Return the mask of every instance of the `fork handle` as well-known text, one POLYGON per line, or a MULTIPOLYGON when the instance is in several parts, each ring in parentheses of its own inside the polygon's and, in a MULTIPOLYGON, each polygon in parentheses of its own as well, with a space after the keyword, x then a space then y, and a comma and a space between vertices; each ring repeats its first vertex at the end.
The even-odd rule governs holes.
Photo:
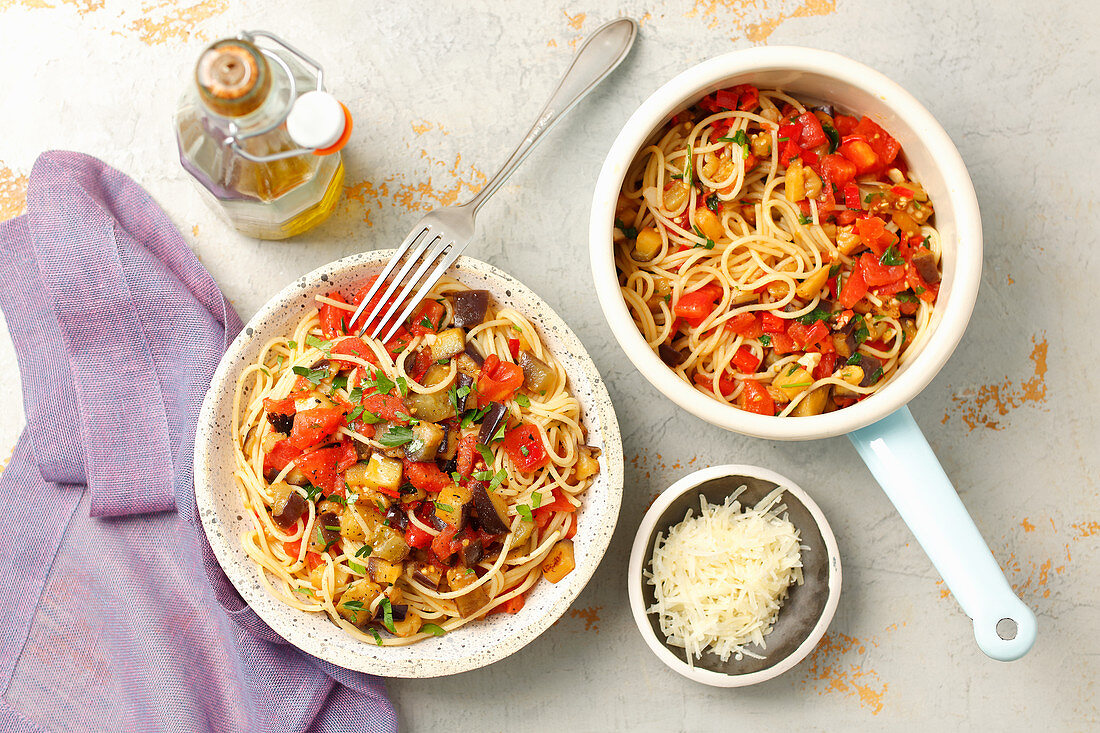
POLYGON ((622 62, 630 50, 637 35, 638 24, 631 18, 623 17, 607 23, 592 33, 579 48, 566 72, 540 112, 536 121, 509 158, 474 198, 461 206, 472 208, 475 215, 485 201, 492 196, 529 154, 542 137, 584 97, 622 62))

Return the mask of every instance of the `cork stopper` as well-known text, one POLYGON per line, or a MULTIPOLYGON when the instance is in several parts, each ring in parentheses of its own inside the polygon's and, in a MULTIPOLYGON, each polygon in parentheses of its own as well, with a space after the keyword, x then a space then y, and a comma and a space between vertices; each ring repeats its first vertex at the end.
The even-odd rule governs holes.
POLYGON ((270 72, 266 59, 252 43, 238 39, 223 39, 213 44, 204 51, 196 65, 195 76, 203 101, 213 112, 226 116, 241 116, 252 112, 262 104, 271 86, 270 72))

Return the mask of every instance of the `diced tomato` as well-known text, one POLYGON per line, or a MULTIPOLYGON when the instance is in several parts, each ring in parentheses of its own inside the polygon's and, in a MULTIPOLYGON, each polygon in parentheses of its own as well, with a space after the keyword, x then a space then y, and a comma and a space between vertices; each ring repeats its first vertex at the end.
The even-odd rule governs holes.
POLYGON ((754 374, 761 362, 761 358, 756 355, 753 351, 746 346, 740 346, 734 356, 732 362, 738 369, 741 373, 750 374, 754 374))
POLYGON ((297 467, 305 474, 312 484, 326 492, 332 492, 335 488, 337 473, 337 464, 342 456, 342 451, 337 447, 330 447, 313 451, 304 455, 297 460, 297 467))
POLYGON ((834 116, 834 127, 841 136, 845 136, 851 134, 856 127, 858 122, 857 118, 846 115, 839 114, 834 116))
POLYGON ((904 276, 895 282, 882 285, 876 288, 877 295, 881 298, 889 297, 908 289, 910 287, 904 276))
POLYGON ((850 134, 860 136, 867 141, 879 160, 882 166, 887 166, 894 162, 901 148, 900 144, 880 126, 865 115, 852 130, 850 134))
POLYGON ((438 468, 434 462, 415 462, 406 460, 404 464, 404 471, 405 479, 415 487, 428 492, 437 493, 453 483, 451 477, 438 468))
POLYGON ((507 340, 509 351, 514 360, 518 360, 520 351, 520 342, 518 338, 510 338, 507 340))
POLYGON ((414 523, 410 521, 406 525, 405 536, 406 543, 411 547, 419 549, 427 548, 432 542, 433 536, 427 532, 421 529, 414 523))
POLYGON ((845 204, 848 209, 857 211, 862 210, 862 205, 858 188, 854 183, 850 183, 844 186, 844 194, 845 204))
POLYGON ((755 380, 743 380, 743 389, 741 394, 742 408, 747 411, 763 415, 775 416, 775 406, 774 401, 763 386, 755 380))
POLYGON ((856 268, 850 275, 842 288, 837 300, 844 308, 851 308, 866 295, 868 288, 860 268, 856 268))
POLYGON ((355 445, 351 440, 345 439, 338 445, 339 451, 337 466, 337 472, 341 474, 353 465, 357 463, 359 459, 355 445))
POLYGON ((734 86, 734 90, 739 92, 738 110, 743 111, 752 111, 759 105, 759 95, 757 87, 747 84, 734 86))
POLYGON ((716 302, 722 295, 722 287, 715 285, 706 285, 698 289, 680 296, 672 310, 676 316, 682 318, 693 328, 697 328, 714 309, 716 302))
POLYGON ((807 326, 797 322, 792 323, 788 329, 788 333, 803 350, 815 344, 828 337, 829 333, 828 327, 820 320, 815 322, 812 326, 807 326))
POLYGON ((860 137, 850 136, 843 141, 839 149, 840 154, 855 165, 857 172, 861 174, 876 170, 881 167, 881 161, 869 143, 860 137))
POLYGON ((516 364, 501 361, 495 354, 490 354, 484 361, 477 381, 478 403, 480 408, 492 402, 501 402, 511 397, 522 384, 524 380, 523 369, 516 364))
POLYGON ((435 360, 433 359, 429 348, 422 348, 415 353, 411 366, 407 368, 409 376, 415 381, 421 382, 427 370, 431 367, 435 360))
POLYGON ((292 461, 302 455, 302 450, 293 446, 286 440, 280 440, 273 445, 272 450, 265 454, 264 459, 264 471, 272 470, 281 471, 292 461))
POLYGON ((317 568, 325 564, 324 560, 320 554, 310 551, 306 553, 305 562, 307 570, 311 572, 317 568))
POLYGON ((284 552, 290 557, 296 560, 300 554, 302 542, 302 537, 296 540, 284 542, 283 545, 284 552))
POLYGON ((785 333, 788 325, 788 320, 780 317, 770 312, 766 311, 762 313, 762 330, 767 333, 774 334, 785 333))
POLYGON ((356 357, 377 366, 377 358, 374 352, 362 339, 353 336, 342 340, 331 348, 330 353, 333 358, 332 361, 338 369, 350 369, 363 366, 355 362, 334 358, 339 355, 346 355, 356 357))
POLYGON ((461 547, 461 542, 454 539, 457 532, 455 527, 449 524, 431 541, 431 551, 441 560, 445 560, 458 551, 461 547))
MULTIPOLYGON (((319 319, 323 335, 327 339, 332 339, 347 332, 345 319, 350 317, 350 312, 327 303, 322 303, 319 309, 319 319)), ((327 298, 345 304, 348 302, 337 292, 329 292, 327 298)))
POLYGON ((291 445, 303 450, 319 443, 335 431, 343 419, 344 415, 343 409, 334 407, 321 407, 298 412, 295 416, 293 427, 288 440, 291 445))
POLYGON ((783 142, 779 158, 781 165, 785 167, 789 165, 791 160, 800 156, 802 151, 798 144, 793 141, 783 142))
POLYGON ((437 332, 445 312, 444 306, 434 299, 423 299, 410 318, 410 331, 414 336, 437 332))
POLYGON ((407 410, 401 398, 391 394, 381 395, 376 393, 365 396, 362 401, 364 410, 385 420, 395 422, 404 425, 408 423, 409 417, 407 410))
POLYGON ((268 413, 276 415, 291 415, 295 414, 295 399, 289 397, 281 400, 264 399, 264 408, 268 413))
POLYGON ((504 438, 503 445, 516 468, 521 471, 533 471, 546 465, 550 460, 536 426, 525 423, 507 432, 504 438))
POLYGON ((572 539, 576 534, 578 526, 578 519, 576 514, 573 514, 570 518, 570 524, 565 536, 566 539, 572 539))
POLYGON ((714 96, 714 103, 717 108, 732 111, 737 109, 737 102, 740 95, 733 89, 724 89, 718 91, 714 96))
POLYGON ((890 188, 891 192, 898 196, 912 199, 914 197, 914 193, 911 189, 904 186, 897 185, 890 188))
MULTIPOLYGON (((349 331, 353 331, 357 332, 367 326, 365 319, 367 314, 374 310, 382 302, 381 297, 387 288, 384 283, 371 299, 368 304, 364 309, 363 314, 353 323, 349 324, 349 331)), ((356 293, 352 299, 352 304, 357 306, 362 303, 367 293, 374 284, 378 277, 371 277, 356 293)), ((384 313, 393 302, 392 298, 386 301, 386 306, 379 309, 379 314, 384 313)), ((369 325, 374 325, 378 320, 374 320, 369 325)))
POLYGON ((856 166, 846 158, 834 153, 824 157, 820 164, 822 174, 828 182, 840 188, 853 180, 856 174, 856 166))
POLYGON ((477 434, 470 434, 463 438, 459 443, 456 456, 457 460, 456 471, 465 479, 469 479, 473 472, 476 460, 480 457, 476 449, 478 438, 477 434))
POLYGON ((306 377, 299 375, 292 386, 290 393, 292 396, 296 394, 309 392, 312 391, 315 385, 306 378, 306 377))
POLYGON ((412 339, 411 334, 402 325, 392 338, 384 344, 387 351, 391 356, 395 357, 401 353, 408 345, 412 339))
MULTIPOLYGON (((814 166, 818 164, 819 158, 818 154, 807 148, 802 148, 798 156, 802 159, 803 164, 807 166, 814 166)), ((805 198, 801 201, 805 202, 805 198)))
POLYGON ((861 242, 874 252, 880 258, 889 247, 897 242, 897 236, 893 233, 886 230, 884 222, 876 216, 869 216, 855 221, 856 230, 860 237, 861 242))
POLYGON ((896 282, 906 276, 906 270, 904 265, 891 266, 882 264, 878 258, 869 253, 864 253, 859 259, 859 268, 868 287, 873 287, 896 282))
POLYGON ((837 214, 836 219, 837 226, 845 226, 851 224, 856 220, 856 212, 846 209, 837 214))
POLYGON ((777 138, 779 142, 788 142, 798 144, 802 133, 802 126, 798 124, 785 124, 779 126, 777 133, 777 138))
POLYGON ((746 338, 759 338, 763 333, 763 329, 759 318, 753 311, 739 314, 726 322, 725 328, 733 332, 746 338))
MULTIPOLYGON (((718 384, 719 392, 724 396, 729 396, 736 390, 739 380, 724 373, 719 376, 718 384)), ((714 392, 712 378, 703 374, 696 372, 693 376, 693 381, 698 385, 708 391, 714 392)))
POLYGON ((835 370, 836 364, 839 356, 834 351, 829 353, 823 354, 822 358, 813 372, 813 377, 815 380, 822 379, 832 374, 835 370))
POLYGON ((798 116, 798 120, 801 124, 801 134, 800 145, 804 148, 814 148, 828 141, 820 121, 812 111, 807 111, 798 116))
POLYGON ((509 600, 495 606, 486 614, 489 615, 501 612, 511 614, 518 613, 525 606, 525 594, 520 594, 509 600))
POLYGON ((906 269, 906 281, 918 298, 929 303, 934 303, 938 294, 939 284, 930 284, 925 281, 910 263, 906 269))
POLYGON ((799 350, 795 341, 791 336, 786 333, 776 333, 771 336, 771 344, 774 351, 778 354, 792 353, 799 350))
POLYGON ((564 512, 571 513, 576 511, 577 507, 568 500, 560 489, 554 489, 552 493, 552 501, 540 505, 536 512, 564 512))

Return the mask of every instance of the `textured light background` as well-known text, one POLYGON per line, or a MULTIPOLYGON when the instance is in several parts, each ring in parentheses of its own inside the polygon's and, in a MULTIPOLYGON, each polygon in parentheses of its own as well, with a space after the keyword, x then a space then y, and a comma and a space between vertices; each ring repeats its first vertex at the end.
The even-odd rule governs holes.
MULTIPOLYGON (((1085 730, 1097 728, 1100 526, 1096 457, 1098 388, 1094 292, 1100 273, 1097 256, 1100 29, 1091 3, 809 0, 718 0, 561 4, 557 1, 428 3, 61 0, 0 0, 0 219, 21 212, 27 173, 41 150, 64 147, 95 154, 139 180, 160 201, 245 319, 291 278, 356 250, 393 245, 422 211, 468 197, 503 160, 529 124, 583 34, 622 12, 642 20, 641 34, 632 56, 546 140, 484 210, 472 255, 493 262, 528 283, 573 326, 607 379, 623 428, 627 465, 626 499, 612 547, 591 584, 566 616, 525 650, 488 668, 441 680, 391 682, 390 691, 409 730, 835 730, 854 727, 947 730, 1085 730), (612 339, 592 292, 586 247, 588 202, 605 151, 635 106, 669 77, 709 55, 763 43, 808 45, 838 51, 886 72, 924 102, 956 141, 975 181, 986 234, 985 274, 975 316, 955 357, 911 407, 1015 588, 1039 615, 1040 637, 1029 657, 1011 664, 992 662, 976 649, 970 625, 844 438, 797 444, 768 442, 730 434, 678 411, 637 375, 612 339), (743 691, 696 686, 667 670, 645 648, 628 611, 624 578, 629 545, 644 508, 658 491, 694 468, 725 462, 757 463, 787 474, 814 495, 834 526, 844 561, 844 593, 828 636, 808 660, 779 679, 743 691), (243 28, 273 29, 323 61, 332 87, 356 116, 345 196, 334 219, 289 243, 258 242, 238 236, 207 209, 177 162, 170 121, 184 79, 203 43, 243 28)), ((0 466, 23 426, 18 373, 6 330, 0 330, 0 466)))

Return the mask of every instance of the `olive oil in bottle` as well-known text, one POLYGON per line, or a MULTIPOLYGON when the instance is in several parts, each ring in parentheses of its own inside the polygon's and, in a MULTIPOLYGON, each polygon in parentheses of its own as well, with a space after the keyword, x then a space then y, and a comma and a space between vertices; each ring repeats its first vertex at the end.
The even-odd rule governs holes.
POLYGON ((317 63, 268 32, 256 31, 212 43, 201 55, 195 69, 193 82, 183 95, 174 122, 181 163, 239 232, 262 239, 284 239, 308 230, 330 216, 339 199, 345 174, 340 150, 347 141, 352 123, 346 108, 323 89, 323 71, 317 63), (273 41, 274 47, 257 45, 258 37, 273 41))

